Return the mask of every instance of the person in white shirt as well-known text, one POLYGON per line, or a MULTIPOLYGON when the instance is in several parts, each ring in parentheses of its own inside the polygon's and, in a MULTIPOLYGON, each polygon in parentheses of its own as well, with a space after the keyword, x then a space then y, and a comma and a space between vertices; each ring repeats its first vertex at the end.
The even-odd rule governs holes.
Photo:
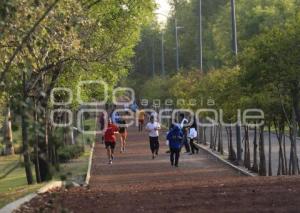
POLYGON ((156 111, 153 111, 150 116, 151 116, 155 119, 153 120, 156 121, 158 120, 158 115, 156 111))
POLYGON ((146 129, 148 132, 149 133, 150 147, 152 154, 152 159, 153 159, 158 155, 159 147, 159 139, 158 141, 159 135, 159 131, 161 128, 160 124, 157 122, 155 120, 153 116, 150 117, 150 122, 146 125, 146 129))
POLYGON ((197 154, 199 153, 199 149, 195 144, 195 140, 196 140, 198 135, 197 132, 197 127, 195 122, 190 128, 189 131, 188 137, 190 140, 191 152, 192 150, 191 155, 195 154, 195 150, 197 154))

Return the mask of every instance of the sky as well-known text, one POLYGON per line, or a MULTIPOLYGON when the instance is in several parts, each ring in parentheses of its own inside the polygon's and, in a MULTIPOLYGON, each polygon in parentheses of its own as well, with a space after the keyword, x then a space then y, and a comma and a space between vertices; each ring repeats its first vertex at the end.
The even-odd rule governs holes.
MULTIPOLYGON (((168 2, 168 0, 156 0, 156 1, 158 5, 158 10, 157 8, 156 13, 164 14, 164 15, 168 15, 170 10, 170 6, 168 2)), ((167 21, 166 20, 166 17, 165 17, 162 15, 157 15, 158 19, 163 22, 167 21)))

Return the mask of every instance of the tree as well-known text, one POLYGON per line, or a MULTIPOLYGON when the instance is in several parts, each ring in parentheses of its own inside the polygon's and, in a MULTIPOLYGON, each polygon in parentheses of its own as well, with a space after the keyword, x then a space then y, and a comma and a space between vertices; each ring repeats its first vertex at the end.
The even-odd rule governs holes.
MULTIPOLYGON (((271 88, 277 99, 277 106, 279 105, 281 109, 281 115, 288 124, 290 131, 291 148, 290 159, 290 168, 291 174, 298 174, 298 159, 296 153, 296 147, 295 145, 296 137, 295 133, 299 127, 299 87, 300 83, 299 74, 299 65, 297 57, 299 57, 299 52, 295 46, 299 42, 298 19, 296 22, 287 24, 284 28, 275 28, 268 32, 256 38, 245 51, 241 61, 245 69, 245 76, 252 79, 252 84, 261 89, 266 88, 271 88)), ((281 133, 277 132, 279 142, 281 144, 284 133, 284 123, 282 119, 280 119, 280 123, 276 125, 279 129, 281 133)), ((283 154, 280 154, 281 167, 284 165, 284 158, 283 154)), ((280 152, 283 151, 280 144, 280 152)))
MULTIPOLYGON (((31 124, 38 122, 43 132, 39 132, 37 137, 39 142, 38 153, 39 157, 34 157, 45 162, 38 167, 46 173, 41 175, 41 179, 45 180, 49 176, 50 168, 47 164, 56 164, 57 158, 56 154, 57 146, 51 139, 54 130, 49 119, 49 112, 52 107, 49 102, 50 94, 53 88, 57 86, 70 86, 74 91, 79 81, 94 78, 106 80, 112 88, 126 74, 130 64, 130 59, 133 55, 133 49, 138 40, 141 26, 147 20, 154 7, 153 1, 149 0, 141 2, 136 0, 132 1, 81 1, 69 0, 55 1, 51 3, 32 0, 28 1, 18 0, 18 4, 13 5, 14 11, 13 15, 5 15, 4 23, 7 27, 3 33, 0 43, 0 52, 4 59, 0 65, 0 69, 5 71, 1 73, 5 78, 5 91, 13 95, 21 110, 24 154, 25 165, 28 183, 32 183, 32 176, 30 167, 29 134, 31 124), (31 110, 37 112, 37 118, 27 115, 31 110), (71 76, 75 76, 72 83, 67 78, 71 76)), ((95 96, 95 93, 87 93, 87 97, 95 96)), ((78 103, 71 103, 74 108, 78 107, 78 103)), ((3 90, 0 95, 4 95, 3 90)))

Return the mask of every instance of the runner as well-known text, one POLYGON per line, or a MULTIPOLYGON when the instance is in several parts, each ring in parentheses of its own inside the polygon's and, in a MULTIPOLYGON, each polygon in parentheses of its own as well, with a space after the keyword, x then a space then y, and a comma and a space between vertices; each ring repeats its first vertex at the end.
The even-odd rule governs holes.
POLYGON ((116 138, 115 134, 118 134, 118 127, 112 123, 111 119, 109 119, 107 128, 104 135, 105 145, 105 146, 107 150, 107 154, 109 162, 109 164, 112 164, 112 160, 114 159, 114 151, 116 143, 116 138))
POLYGON ((117 106, 115 105, 114 105, 111 113, 110 116, 113 124, 118 124, 119 120, 120 120, 120 116, 118 112, 116 110, 117 106))
POLYGON ((138 109, 138 106, 135 100, 134 103, 130 105, 130 108, 135 114, 138 109))
POLYGON ((154 120, 157 121, 158 119, 158 113, 156 111, 152 111, 154 112, 151 112, 150 116, 154 117, 154 120))
POLYGON ((197 136, 197 130, 195 121, 191 127, 190 126, 188 137, 190 141, 191 151, 192 151, 191 155, 195 154, 195 149, 197 154, 199 153, 199 148, 196 146, 194 141, 196 140, 197 136))
POLYGON ((129 105, 130 104, 126 103, 124 105, 124 110, 126 115, 129 115, 129 109, 130 111, 129 106, 129 105))
POLYGON ((183 135, 183 143, 185 147, 186 151, 186 153, 190 153, 190 147, 188 139, 188 129, 186 125, 188 124, 188 120, 186 119, 184 114, 182 112, 180 115, 180 127, 182 131, 183 135))
MULTIPOLYGON (((100 131, 102 131, 103 132, 103 131, 105 127, 105 117, 104 113, 101 113, 99 117, 100 131)), ((104 142, 104 138, 103 134, 102 132, 101 140, 102 145, 104 142)))
POLYGON ((170 152, 170 156, 171 166, 179 167, 178 166, 179 160, 181 147, 182 143, 183 134, 180 128, 177 125, 173 125, 172 123, 171 128, 167 136, 167 140, 169 141, 170 152))
POLYGON ((146 129, 149 133, 150 147, 152 154, 152 159, 153 159, 158 155, 159 147, 159 141, 158 139, 159 135, 159 131, 161 128, 160 124, 159 123, 155 121, 153 116, 150 117, 150 122, 146 125, 146 129))
POLYGON ((120 152, 122 153, 125 152, 126 141, 128 133, 127 130, 127 125, 125 120, 122 116, 119 122, 119 129, 121 144, 121 148, 120 152))
POLYGON ((138 129, 140 133, 141 131, 142 133, 144 124, 145 116, 145 112, 142 108, 140 111, 139 109, 138 116, 138 129))

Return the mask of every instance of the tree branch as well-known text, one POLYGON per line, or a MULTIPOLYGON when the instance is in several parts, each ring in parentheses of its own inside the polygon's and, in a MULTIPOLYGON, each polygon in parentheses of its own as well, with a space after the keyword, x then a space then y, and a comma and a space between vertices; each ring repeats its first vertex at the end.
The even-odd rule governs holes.
POLYGON ((45 12, 41 18, 39 19, 38 20, 33 26, 27 33, 24 37, 21 42, 14 51, 12 56, 11 56, 9 60, 6 64, 2 72, 0 77, 0 81, 1 83, 5 80, 6 74, 8 71, 18 53, 21 51, 24 45, 25 44, 26 44, 31 35, 36 29, 42 21, 46 18, 49 13, 55 6, 60 0, 55 0, 45 12))

